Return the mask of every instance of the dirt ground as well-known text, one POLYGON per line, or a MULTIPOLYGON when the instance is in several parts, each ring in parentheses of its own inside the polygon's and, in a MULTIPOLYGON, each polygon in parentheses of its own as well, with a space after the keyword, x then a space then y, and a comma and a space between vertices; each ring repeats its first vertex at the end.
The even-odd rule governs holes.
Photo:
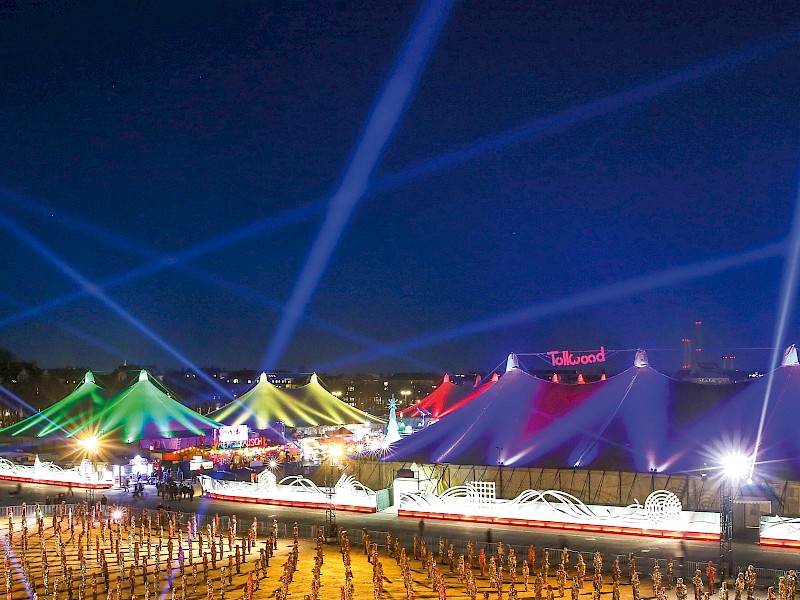
MULTIPOLYGON (((131 537, 131 529, 115 525, 120 533, 120 550, 124 564, 122 576, 108 529, 104 541, 99 523, 83 527, 78 518, 74 518, 72 532, 67 517, 60 519, 60 534, 66 566, 72 569, 72 588, 68 592, 62 573, 61 559, 51 516, 43 519, 44 535, 40 539, 37 523, 27 523, 27 550, 23 551, 22 525, 19 518, 13 521, 11 536, 7 520, 0 527, 0 540, 4 547, 4 581, 0 581, 0 594, 10 583, 12 599, 46 598, 55 600, 100 598, 111 600, 145 599, 196 600, 210 598, 199 557, 197 541, 193 541, 191 563, 184 531, 184 577, 180 576, 178 566, 178 532, 173 539, 173 559, 171 568, 167 568, 168 530, 161 533, 159 586, 155 577, 156 550, 160 532, 154 525, 150 529, 150 546, 146 542, 147 535, 131 537), (97 555, 98 548, 105 554, 111 581, 111 595, 106 592, 97 555), (150 589, 145 590, 142 564, 148 556, 150 589), (43 560, 45 552, 49 569, 49 594, 45 593, 43 560), (85 561, 85 587, 81 589, 82 569, 80 554, 85 561), (134 548, 139 541, 139 562, 134 561, 134 548), (129 578, 131 564, 135 574, 133 590, 129 578), (57 578, 59 582, 59 593, 52 592, 57 578)), ((242 598, 249 573, 253 570, 258 551, 253 551, 242 564, 239 573, 232 576, 232 584, 221 590, 221 567, 229 564, 227 532, 223 532, 225 551, 215 570, 209 567, 209 578, 213 587, 213 598, 242 598)), ((341 598, 345 577, 345 569, 339 544, 325 544, 319 598, 334 600, 341 598)), ((315 540, 299 539, 298 565, 286 597, 302 600, 311 593, 315 551, 315 540)), ((373 598, 372 567, 360 545, 361 531, 349 532, 356 600, 373 598)), ((283 567, 293 546, 293 539, 280 537, 277 549, 253 599, 272 598, 280 587, 283 567)), ((382 598, 399 600, 407 597, 399 566, 383 545, 378 551, 384 574, 384 590, 382 598)), ((416 599, 437 598, 420 559, 413 559, 410 540, 403 540, 410 559, 416 599)), ((440 567, 446 586, 446 597, 452 599, 468 599, 464 584, 458 582, 456 570, 443 563, 440 567)), ((476 560, 473 570, 477 580, 479 600, 487 590, 490 598, 498 598, 496 590, 490 589, 488 574, 481 578, 476 560)), ((533 575, 527 593, 521 580, 522 556, 518 556, 517 587, 520 598, 534 598, 533 575)), ((621 600, 632 600, 632 588, 627 583, 627 565, 621 565, 624 584, 620 589, 621 600)), ((606 573, 602 595, 608 600, 612 600, 610 565, 604 565, 606 573)), ((653 597, 652 583, 642 574, 641 598, 653 597)), ((587 581, 580 595, 582 600, 591 598, 591 581, 587 581)), ((557 590, 553 564, 548 582, 557 590)), ((257 548, 265 547, 266 539, 263 535, 256 538, 257 548)), ((508 598, 509 577, 506 573, 503 598, 508 598)), ((674 589, 667 592, 668 598, 676 598, 674 589)), ((576 572, 572 563, 569 573, 570 579, 576 572)), ((587 574, 592 575, 592 565, 587 563, 587 574)), ((204 552, 209 552, 207 537, 204 552)), ((240 537, 234 544, 244 544, 240 537)), ((554 562, 561 557, 550 557, 554 562)), ((566 598, 571 596, 567 587, 566 598)))

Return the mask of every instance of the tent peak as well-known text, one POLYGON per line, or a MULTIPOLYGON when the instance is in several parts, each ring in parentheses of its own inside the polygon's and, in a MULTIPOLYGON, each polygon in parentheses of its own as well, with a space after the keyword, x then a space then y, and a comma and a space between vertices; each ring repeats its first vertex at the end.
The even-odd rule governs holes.
POLYGON ((781 366, 800 366, 800 362, 798 360, 798 356, 796 346, 792 343, 784 352, 783 357, 781 362, 781 366))
POLYGON ((450 374, 445 373, 444 378, 443 376, 442 384, 448 383, 452 383, 451 382, 449 375, 450 374))
POLYGON ((94 375, 91 371, 87 371, 84 376, 83 383, 95 383, 94 375))
POLYGON ((499 376, 498 373, 494 372, 491 377, 491 381, 493 382, 497 382, 499 380, 499 376))
POLYGON ((269 382, 267 376, 265 372, 264 372, 263 371, 259 377, 259 383, 269 382))
POLYGON ((309 384, 317 384, 318 382, 318 377, 316 373, 312 373, 310 377, 309 384))
POLYGON ((645 351, 639 348, 636 352, 634 362, 634 366, 640 368, 649 366, 649 363, 647 355, 645 351))
POLYGON ((513 353, 510 353, 507 358, 506 371, 507 372, 520 368, 519 361, 517 355, 513 353))
POLYGON ((144 369, 142 369, 139 374, 138 378, 138 382, 142 382, 147 381, 149 380, 149 376, 147 371, 144 369))

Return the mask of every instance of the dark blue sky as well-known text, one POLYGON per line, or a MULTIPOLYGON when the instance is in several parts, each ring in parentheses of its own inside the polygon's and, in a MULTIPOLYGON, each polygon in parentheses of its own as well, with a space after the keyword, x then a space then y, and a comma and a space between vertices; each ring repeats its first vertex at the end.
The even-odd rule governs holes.
MULTIPOLYGON (((713 258, 732 256, 786 239, 797 190, 800 149, 800 9, 794 2, 455 3, 372 178, 373 186, 356 209, 301 322, 279 363, 284 368, 350 370, 491 369, 508 353, 568 348, 650 348, 653 366, 670 371, 679 365, 678 343, 698 317, 706 323, 706 346, 743 355, 742 367, 766 367, 769 353, 735 349, 772 346, 782 266, 779 256, 654 286, 628 282, 713 258), (400 343, 415 360, 391 356, 368 359, 373 350, 336 327, 384 344, 400 343), (494 323, 493 317, 545 303, 546 309, 494 323)), ((338 185, 420 7, 412 3, 140 3, 122 8, 105 3, 21 3, 0 7, 0 121, 0 225, 0 345, 44 366, 78 364, 103 370, 127 360, 176 366, 183 361, 234 368, 259 365, 320 226, 326 200, 338 185), (131 319, 92 296, 52 302, 87 285, 112 280, 102 295, 131 319), (237 231, 270 218, 292 216, 284 226, 232 240, 237 231), (175 254, 179 258, 157 269, 146 266, 175 254), (130 324, 134 317, 150 329, 149 337, 130 324), (116 277, 144 266, 133 279, 116 277)), ((800 341, 798 319, 791 318, 785 343, 800 341)))

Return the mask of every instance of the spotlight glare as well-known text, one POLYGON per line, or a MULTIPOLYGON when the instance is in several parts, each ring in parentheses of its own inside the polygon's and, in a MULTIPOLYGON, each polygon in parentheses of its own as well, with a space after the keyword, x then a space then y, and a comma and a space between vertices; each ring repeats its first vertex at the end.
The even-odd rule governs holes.
POLYGON ((723 476, 727 479, 734 481, 742 479, 748 480, 750 473, 750 458, 741 454, 734 453, 723 456, 721 460, 721 464, 723 476))
POLYGON ((97 453, 99 448, 99 442, 98 438, 94 436, 90 436, 81 440, 78 442, 81 447, 90 452, 97 453))

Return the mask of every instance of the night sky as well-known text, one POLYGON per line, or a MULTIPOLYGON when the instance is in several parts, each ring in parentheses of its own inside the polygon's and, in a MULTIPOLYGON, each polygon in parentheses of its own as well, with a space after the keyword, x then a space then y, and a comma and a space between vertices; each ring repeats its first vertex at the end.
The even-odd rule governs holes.
MULTIPOLYGON (((491 370, 510 352, 646 347, 654 367, 669 372, 680 366, 679 340, 702 318, 708 355, 735 352, 742 368, 766 368, 769 355, 773 343, 784 254, 797 193, 800 138, 800 6, 795 2, 521 2, 391 3, 330 2, 142 3, 18 2, 0 6, 0 346, 42 366, 80 365, 105 370, 126 361, 175 367, 187 365, 341 371, 491 370), (352 214, 293 328, 280 308, 290 299, 320 229, 372 116, 387 129, 385 144, 372 154, 366 192, 352 204, 352 214), (439 10, 444 22, 394 122, 372 111, 402 58, 415 23, 426 10, 439 10), (281 343, 272 337, 282 324, 289 336, 281 343)), ((793 310, 782 345, 800 341, 800 321, 793 310)), ((530 369, 547 365, 529 357, 530 369)))

